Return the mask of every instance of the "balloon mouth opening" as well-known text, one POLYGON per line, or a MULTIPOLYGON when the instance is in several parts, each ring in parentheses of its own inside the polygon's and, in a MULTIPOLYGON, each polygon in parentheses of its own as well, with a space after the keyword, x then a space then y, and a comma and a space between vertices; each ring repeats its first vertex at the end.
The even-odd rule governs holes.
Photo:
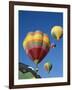
POLYGON ((38 61, 40 60, 36 59, 34 61, 35 64, 38 64, 38 61))
POLYGON ((59 37, 57 37, 57 40, 59 40, 59 37))

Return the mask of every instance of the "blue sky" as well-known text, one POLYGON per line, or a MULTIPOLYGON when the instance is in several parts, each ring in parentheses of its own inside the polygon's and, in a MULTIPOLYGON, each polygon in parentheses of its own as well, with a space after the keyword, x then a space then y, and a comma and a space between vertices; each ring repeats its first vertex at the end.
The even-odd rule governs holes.
POLYGON ((34 68, 36 67, 33 61, 26 55, 25 50, 24 50, 22 45, 23 41, 27 34, 27 33, 31 31, 31 32, 34 31, 39 30, 45 33, 47 33, 50 39, 51 44, 52 43, 55 43, 56 44, 56 48, 50 50, 48 54, 46 56, 42 61, 42 62, 38 64, 39 69, 38 74, 43 78, 58 77, 62 77, 63 75, 63 38, 62 38, 58 41, 54 39, 51 35, 51 30, 53 26, 58 25, 63 27, 63 13, 51 12, 46 12, 30 11, 19 11, 19 62, 21 62, 30 66, 34 68), (47 61, 48 63, 48 61, 52 63, 53 67, 50 73, 48 75, 48 73, 46 70, 45 72, 44 65, 47 61))

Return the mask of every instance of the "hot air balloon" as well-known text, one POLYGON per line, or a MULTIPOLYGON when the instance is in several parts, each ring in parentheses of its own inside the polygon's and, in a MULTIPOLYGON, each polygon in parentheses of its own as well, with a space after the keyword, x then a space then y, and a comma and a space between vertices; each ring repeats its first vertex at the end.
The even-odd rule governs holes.
POLYGON ((37 31, 33 32, 29 32, 23 41, 23 46, 26 52, 26 53, 36 65, 36 71, 38 71, 38 67, 37 69, 39 63, 40 63, 47 54, 49 52, 50 48, 50 40, 47 34, 44 33, 40 31, 37 31))
POLYGON ((55 48, 56 46, 56 44, 55 43, 51 43, 51 48, 55 48))
POLYGON ((45 70, 49 73, 50 72, 52 68, 52 64, 48 62, 47 61, 44 65, 45 70))
POLYGON ((59 40, 63 35, 63 30, 61 26, 54 26, 51 31, 51 35, 57 40, 59 40))

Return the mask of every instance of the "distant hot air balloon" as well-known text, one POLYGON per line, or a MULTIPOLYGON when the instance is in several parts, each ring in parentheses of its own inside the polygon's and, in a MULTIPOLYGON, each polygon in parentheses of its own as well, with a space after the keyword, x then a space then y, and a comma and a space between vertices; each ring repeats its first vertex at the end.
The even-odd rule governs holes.
MULTIPOLYGON (((23 46, 25 50, 27 55, 31 58, 36 65, 38 65, 38 63, 40 63, 49 51, 50 47, 50 41, 48 35, 40 31, 37 31, 33 32, 29 32, 23 42, 23 46)), ((37 71, 38 71, 37 67, 36 70, 37 71)))
POLYGON ((57 40, 59 40, 63 35, 63 30, 61 26, 54 26, 51 31, 51 35, 57 40))
POLYGON ((52 68, 52 64, 48 62, 47 61, 44 65, 45 70, 48 72, 50 72, 52 68))
POLYGON ((56 44, 52 43, 51 46, 51 48, 55 48, 56 46, 56 44))

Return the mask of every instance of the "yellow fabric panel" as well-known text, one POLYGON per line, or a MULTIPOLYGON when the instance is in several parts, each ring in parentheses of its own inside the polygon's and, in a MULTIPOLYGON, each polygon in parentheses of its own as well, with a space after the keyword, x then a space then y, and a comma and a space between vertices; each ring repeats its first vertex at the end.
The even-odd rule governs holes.
POLYGON ((50 42, 49 38, 46 34, 39 31, 35 31, 37 32, 32 32, 28 33, 26 37, 23 42, 23 46, 25 49, 29 41, 30 42, 39 42, 46 43, 47 46, 50 46, 50 42))
POLYGON ((43 36, 43 42, 46 42, 50 47, 50 42, 49 38, 45 33, 43 36))
POLYGON ((33 33, 28 33, 26 37, 23 42, 23 46, 26 47, 26 44, 31 41, 33 40, 33 33))
POLYGON ((41 40, 42 42, 43 38, 43 33, 41 32, 35 32, 33 38, 33 40, 37 39, 35 40, 41 40))

